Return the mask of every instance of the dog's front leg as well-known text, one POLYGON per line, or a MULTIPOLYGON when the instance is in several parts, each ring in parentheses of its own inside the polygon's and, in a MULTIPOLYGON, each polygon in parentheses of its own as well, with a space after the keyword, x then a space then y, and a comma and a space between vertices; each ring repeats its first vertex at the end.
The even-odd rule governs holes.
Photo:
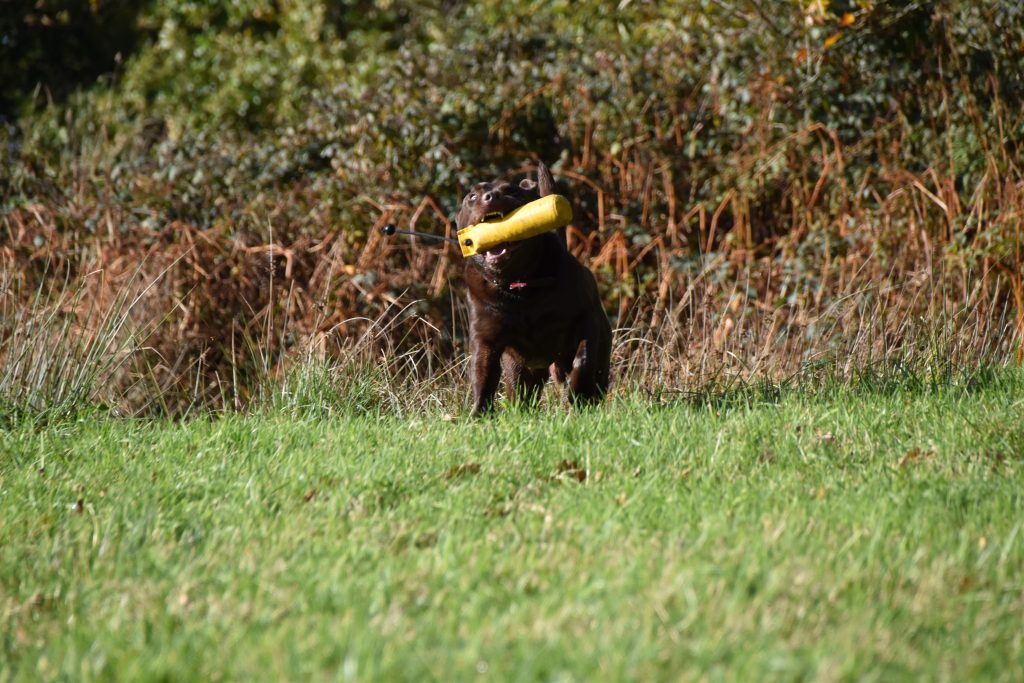
POLYGON ((475 417, 489 412, 492 408, 494 399, 501 376, 501 360, 503 349, 496 345, 478 340, 474 348, 473 357, 474 403, 471 415, 475 417))

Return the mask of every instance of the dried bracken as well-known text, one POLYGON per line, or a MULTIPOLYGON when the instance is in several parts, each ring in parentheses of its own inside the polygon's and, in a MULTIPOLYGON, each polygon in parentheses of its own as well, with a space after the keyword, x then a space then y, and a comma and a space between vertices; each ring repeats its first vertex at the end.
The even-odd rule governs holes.
MULTIPOLYGON (((616 334, 613 381, 662 391, 819 373, 849 376, 871 367, 915 367, 937 377, 959 367, 1020 361, 1024 334, 1024 184, 1016 164, 1021 98, 1002 38, 980 31, 968 48, 962 36, 990 20, 967 7, 909 13, 878 6, 840 15, 794 3, 779 18, 724 3, 702 13, 685 3, 672 4, 686 20, 669 31, 659 8, 625 7, 605 21, 620 21, 621 30, 593 31, 575 41, 575 15, 543 10, 514 36, 503 22, 463 33, 412 18, 398 30, 408 44, 375 53, 373 90, 349 64, 356 56, 329 51, 329 34, 313 38, 323 60, 276 99, 308 97, 306 109, 266 107, 273 120, 236 118, 205 94, 194 107, 181 75, 157 70, 166 89, 144 116, 118 120, 109 101, 135 101, 155 77, 144 69, 169 47, 155 44, 129 61, 122 81, 29 116, 5 143, 10 162, 0 172, 0 307, 0 394, 16 403, 35 390, 51 397, 79 355, 103 364, 85 393, 125 411, 185 412, 197 406, 242 407, 261 397, 268 382, 294 394, 294 374, 310 367, 335 368, 317 391, 339 381, 372 407, 460 402, 467 321, 457 252, 446 247, 377 233, 383 224, 451 235, 449 213, 468 182, 510 167, 532 172, 537 158, 552 160, 556 181, 575 206, 568 246, 595 273, 616 334), (870 65, 884 63, 901 74, 917 68, 913 52, 926 49, 942 69, 924 69, 921 80, 871 81, 870 65), (71 340, 49 376, 10 361, 32 348, 38 367, 54 339, 71 340), (352 378, 357 370, 376 379, 372 392, 352 378), (981 44, 989 61, 970 57, 981 44)), ((198 32, 237 30, 228 26, 184 29, 168 37, 190 47, 198 32)), ((1024 19, 997 7, 1004 30, 1022 33, 1024 19)), ((171 5, 159 4, 154 16, 168 22, 171 5)), ((266 32, 258 40, 285 40, 286 33, 266 32)), ((504 10, 483 2, 485 14, 504 10)))

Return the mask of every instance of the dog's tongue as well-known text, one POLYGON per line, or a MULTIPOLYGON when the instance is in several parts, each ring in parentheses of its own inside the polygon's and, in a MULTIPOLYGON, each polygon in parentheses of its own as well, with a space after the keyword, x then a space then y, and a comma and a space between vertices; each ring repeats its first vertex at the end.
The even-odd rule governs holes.
POLYGON ((491 249, 484 252, 486 262, 491 263, 495 261, 505 254, 507 250, 507 246, 502 245, 502 246, 491 249))

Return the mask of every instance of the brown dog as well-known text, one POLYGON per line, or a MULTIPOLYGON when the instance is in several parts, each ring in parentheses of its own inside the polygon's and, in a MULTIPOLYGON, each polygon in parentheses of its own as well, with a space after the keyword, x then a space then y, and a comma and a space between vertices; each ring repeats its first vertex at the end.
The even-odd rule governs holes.
MULTIPOLYGON (((549 374, 562 384, 567 380, 572 403, 594 403, 603 397, 609 384, 612 331, 600 299, 593 274, 568 252, 563 236, 555 231, 524 240, 506 243, 466 259, 465 278, 469 288, 471 312, 470 326, 475 417, 490 410, 503 372, 507 395, 517 400, 536 401, 549 374)), ((530 201, 554 193, 554 180, 543 162, 538 166, 538 182, 525 179, 517 185, 498 180, 475 185, 463 200, 456 220, 460 229, 490 218, 502 217, 530 201)))

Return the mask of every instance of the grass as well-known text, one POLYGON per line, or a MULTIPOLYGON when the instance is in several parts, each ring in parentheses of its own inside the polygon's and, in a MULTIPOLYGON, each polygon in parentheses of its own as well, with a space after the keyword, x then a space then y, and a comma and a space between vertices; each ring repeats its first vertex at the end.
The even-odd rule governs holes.
POLYGON ((482 422, 365 414, 298 419, 273 412, 174 423, 90 418, 0 433, 0 680, 467 679, 484 673, 499 680, 808 679, 1020 680, 1024 675, 1024 519, 1024 374, 1002 370, 976 386, 873 390, 838 386, 764 399, 761 392, 651 404, 632 394, 585 414, 507 411, 482 422))

